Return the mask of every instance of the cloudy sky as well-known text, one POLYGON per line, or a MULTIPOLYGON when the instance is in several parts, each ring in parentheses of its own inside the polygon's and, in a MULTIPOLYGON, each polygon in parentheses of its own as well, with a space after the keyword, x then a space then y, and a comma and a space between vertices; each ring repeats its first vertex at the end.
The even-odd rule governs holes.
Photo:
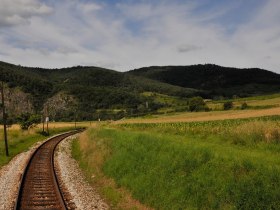
POLYGON ((225 66, 244 67, 256 67, 263 68, 280 73, 280 0, 275 0, 0 0, 0 60, 25 66, 44 67, 54 68, 81 65, 93 65, 123 71, 145 66, 158 65, 183 65, 211 63, 225 66))

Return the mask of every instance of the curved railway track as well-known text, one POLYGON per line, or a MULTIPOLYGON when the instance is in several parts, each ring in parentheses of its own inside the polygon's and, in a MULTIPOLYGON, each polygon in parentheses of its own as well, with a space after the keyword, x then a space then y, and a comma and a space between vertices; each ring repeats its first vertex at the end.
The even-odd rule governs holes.
POLYGON ((57 178, 55 174, 54 167, 53 156, 54 158, 54 151, 58 143, 67 137, 76 134, 82 130, 76 130, 56 136, 52 138, 44 143, 34 152, 29 161, 22 176, 17 200, 15 204, 15 210, 24 209, 32 210, 33 209, 50 209, 54 210, 59 209, 67 209, 66 205, 63 199, 62 194, 58 185, 57 178))

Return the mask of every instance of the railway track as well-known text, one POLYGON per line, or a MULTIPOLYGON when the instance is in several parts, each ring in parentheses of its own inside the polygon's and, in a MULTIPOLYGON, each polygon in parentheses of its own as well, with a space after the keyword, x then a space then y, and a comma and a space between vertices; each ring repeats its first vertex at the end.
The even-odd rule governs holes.
POLYGON ((65 202, 63 199, 62 194, 58 185, 57 178, 55 174, 53 156, 54 158, 54 151, 56 147, 59 142, 67 137, 75 134, 81 131, 79 130, 66 133, 54 137, 47 141, 38 148, 33 154, 30 159, 28 163, 21 179, 20 187, 17 200, 15 204, 15 210, 24 209, 32 210, 43 209, 50 209, 54 210, 59 209, 67 209, 65 202))

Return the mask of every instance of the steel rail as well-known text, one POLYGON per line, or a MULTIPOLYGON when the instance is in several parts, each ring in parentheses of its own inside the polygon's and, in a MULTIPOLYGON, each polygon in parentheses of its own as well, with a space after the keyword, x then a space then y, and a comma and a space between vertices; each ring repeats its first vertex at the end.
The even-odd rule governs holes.
POLYGON ((60 134, 49 139, 37 148, 33 153, 30 158, 24 171, 20 181, 20 185, 17 198, 15 203, 14 210, 29 209, 51 209, 56 210, 61 209, 65 210, 67 208, 60 189, 58 184, 58 180, 54 170, 54 153, 55 149, 59 142, 68 137, 82 131, 83 130, 76 130, 61 134, 60 134))

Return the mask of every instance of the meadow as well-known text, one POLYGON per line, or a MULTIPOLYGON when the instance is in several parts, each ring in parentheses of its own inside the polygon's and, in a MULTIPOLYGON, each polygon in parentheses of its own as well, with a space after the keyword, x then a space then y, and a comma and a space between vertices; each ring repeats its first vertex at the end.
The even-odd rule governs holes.
POLYGON ((126 203, 121 199, 125 196, 121 193, 125 191, 135 200, 146 206, 135 207, 135 209, 144 209, 149 207, 156 209, 280 209, 280 191, 278 187, 280 183, 280 129, 279 116, 268 116, 245 119, 236 119, 200 122, 152 123, 132 123, 106 125, 89 129, 84 135, 82 141, 76 141, 73 146, 73 153, 87 175, 88 180, 92 183, 98 185, 101 193, 119 209, 130 209, 119 203, 126 203), (106 183, 111 183, 109 189, 106 183))
MULTIPOLYGON (((232 109, 237 110, 242 109, 242 104, 246 103, 246 109, 254 110, 261 109, 266 109, 278 107, 280 106, 280 94, 268 94, 270 95, 255 96, 243 98, 238 98, 238 97, 230 99, 223 99, 215 100, 205 99, 206 106, 212 111, 220 111, 225 110, 223 106, 225 102, 232 102, 233 104, 232 109)), ((160 104, 164 104, 164 107, 157 110, 156 114, 167 114, 186 111, 188 108, 188 99, 176 96, 170 96, 153 92, 143 92, 142 95, 153 99, 153 101, 160 104)))
POLYGON ((269 95, 266 95, 258 96, 243 98, 239 98, 224 100, 212 100, 207 102, 208 107, 215 111, 223 110, 223 103, 231 101, 232 103, 233 101, 233 109, 241 109, 242 104, 245 103, 247 104, 247 109, 266 109, 280 106, 280 94, 273 94, 269 95))

